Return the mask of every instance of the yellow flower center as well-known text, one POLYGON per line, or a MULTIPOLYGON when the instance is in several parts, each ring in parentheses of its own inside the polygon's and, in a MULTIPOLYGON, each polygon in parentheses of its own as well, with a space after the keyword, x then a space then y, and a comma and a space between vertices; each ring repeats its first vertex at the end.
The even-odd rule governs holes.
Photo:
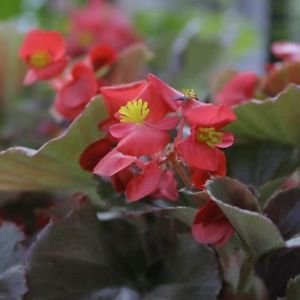
POLYGON ((209 128, 198 128, 198 129, 196 133, 196 140, 199 142, 205 143, 210 147, 212 148, 218 144, 222 142, 222 137, 223 139, 224 134, 221 132, 216 131, 216 129, 212 127, 207 127, 209 128))
POLYGON ((148 102, 141 100, 143 99, 140 99, 136 100, 128 101, 126 105, 121 107, 118 112, 120 113, 120 122, 131 123, 143 123, 145 119, 148 115, 150 111, 149 107, 148 106, 148 102))
POLYGON ((198 98, 197 94, 194 89, 192 89, 186 88, 188 89, 183 89, 183 93, 185 98, 188 100, 196 99, 198 98))
POLYGON ((30 65, 31 65, 36 68, 41 68, 45 67, 50 64, 52 60, 50 54, 46 51, 38 50, 30 56, 29 61, 30 65))

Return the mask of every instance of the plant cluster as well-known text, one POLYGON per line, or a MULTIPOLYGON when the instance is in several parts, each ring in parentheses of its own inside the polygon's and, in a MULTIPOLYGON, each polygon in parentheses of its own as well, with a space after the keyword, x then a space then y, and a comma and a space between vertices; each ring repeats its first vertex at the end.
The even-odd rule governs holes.
POLYGON ((180 91, 146 70, 146 64, 152 55, 129 21, 115 4, 102 0, 91 0, 86 7, 72 11, 70 29, 66 36, 55 30, 32 29, 23 37, 19 55, 27 66, 24 85, 33 85, 43 80, 54 91, 55 96, 50 109, 57 128, 52 138, 37 150, 16 146, 0 151, 0 189, 3 193, 0 212, 0 253, 4 257, 0 270, 0 298, 6 299, 101 300, 207 299, 258 300, 278 299, 300 300, 300 182, 299 178, 300 112, 299 108, 300 88, 300 45, 281 41, 273 44, 272 51, 279 61, 266 67, 263 75, 248 72, 224 71, 212 81, 209 96, 203 99, 191 87, 180 91))

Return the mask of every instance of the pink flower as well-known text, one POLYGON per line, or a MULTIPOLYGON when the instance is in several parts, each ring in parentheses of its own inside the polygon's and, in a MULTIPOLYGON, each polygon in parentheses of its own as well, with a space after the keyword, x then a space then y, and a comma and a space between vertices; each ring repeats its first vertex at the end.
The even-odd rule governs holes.
POLYGON ((200 209, 198 211, 195 217, 192 227, 192 232, 193 236, 198 242, 206 244, 210 244, 219 247, 224 245, 230 239, 234 232, 234 229, 222 211, 214 202, 210 200, 200 209))
POLYGON ((55 110, 61 115, 65 118, 71 120, 78 116, 82 111, 93 96, 95 96, 98 91, 98 83, 94 73, 91 69, 83 64, 76 64, 71 71, 71 75, 69 79, 62 83, 62 86, 58 88, 57 94, 54 105, 55 110))
POLYGON ((68 58, 66 55, 66 47, 65 42, 63 38, 59 32, 53 31, 44 31, 37 29, 33 29, 26 35, 19 52, 20 56, 26 63, 30 68, 27 73, 24 80, 24 84, 28 85, 33 83, 37 80, 48 80, 53 78, 58 75, 63 71, 66 66, 68 62, 68 58))
POLYGON ((177 142, 176 147, 177 150, 181 156, 187 163, 189 165, 193 167, 209 171, 214 171, 218 169, 221 150, 218 148, 226 148, 233 144, 234 138, 232 134, 228 132, 224 132, 221 130, 223 127, 236 119, 235 115, 227 106, 223 105, 201 104, 202 105, 194 106, 185 112, 185 117, 187 121, 191 126, 191 135, 177 142))

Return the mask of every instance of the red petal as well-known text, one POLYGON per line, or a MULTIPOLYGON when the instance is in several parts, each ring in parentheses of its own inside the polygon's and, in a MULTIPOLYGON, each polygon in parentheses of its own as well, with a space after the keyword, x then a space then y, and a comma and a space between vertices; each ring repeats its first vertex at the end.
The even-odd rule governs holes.
POLYGON ((236 119, 235 115, 230 108, 224 105, 217 105, 207 104, 205 105, 193 106, 192 108, 186 111, 185 116, 188 122, 193 125, 198 125, 202 127, 212 127, 218 129, 223 127, 236 119))
POLYGON ((147 84, 147 82, 145 81, 140 81, 132 83, 110 87, 102 87, 100 90, 101 94, 103 95, 105 104, 110 117, 110 118, 114 118, 115 113, 120 109, 120 107, 124 105, 130 100, 136 99, 137 95, 141 92, 142 88, 143 90, 147 84))
POLYGON ((113 64, 117 59, 118 56, 116 50, 115 50, 111 47, 109 45, 105 45, 101 43, 93 47, 89 52, 89 59, 94 70, 97 70, 105 66, 113 64))
POLYGON ((182 97, 183 97, 183 93, 180 92, 176 90, 164 82, 154 75, 152 74, 148 74, 147 78, 148 80, 160 94, 161 96, 164 100, 169 106, 172 110, 176 110, 177 109, 177 105, 176 101, 182 97))
POLYGON ((178 195, 177 182, 175 178, 174 174, 171 170, 167 170, 161 174, 161 177, 159 183, 158 189, 153 196, 156 198, 163 198, 167 199, 171 201, 175 201, 178 199, 178 195))
POLYGON ((237 74, 223 86, 223 87, 218 93, 215 98, 215 103, 220 104, 231 106, 239 104, 248 101, 253 98, 256 87, 258 83, 259 78, 255 73, 249 72, 243 72, 237 74))
POLYGON ((220 151, 219 152, 218 162, 218 166, 217 170, 213 171, 209 171, 192 167, 191 170, 191 177, 193 184, 195 184, 198 188, 203 189, 206 182, 210 177, 219 175, 220 176, 225 176, 227 171, 226 164, 226 158, 224 153, 220 151))
POLYGON ((176 109, 171 108, 170 106, 164 95, 163 90, 158 89, 156 85, 152 82, 149 82, 145 88, 137 95, 137 98, 139 98, 147 102, 150 111, 147 117, 147 121, 150 122, 156 122, 160 120, 165 117, 167 113, 172 112, 176 109))
POLYGON ((147 125, 153 128, 155 128, 161 130, 169 130, 174 129, 177 125, 179 121, 178 117, 177 116, 174 116, 170 117, 165 117, 165 118, 160 120, 156 122, 146 122, 147 125))
POLYGON ((116 150, 112 150, 102 158, 98 164, 96 166, 93 171, 94 174, 101 176, 108 177, 112 176, 117 173, 124 169, 136 161, 136 157, 127 155, 125 155, 116 150))
POLYGON ((118 123, 113 125, 109 128, 109 130, 110 134, 117 139, 120 139, 126 136, 127 135, 139 125, 138 125, 131 123, 118 123))
POLYGON ((92 172, 95 167, 100 160, 112 149, 112 143, 108 138, 104 138, 102 139, 97 141, 88 146, 81 155, 80 158, 80 166, 85 170, 92 172))
POLYGON ((216 246, 220 246, 226 243, 230 238, 234 232, 234 230, 232 226, 225 216, 220 208, 214 203, 214 202, 210 201, 198 211, 195 217, 192 228, 192 233, 195 239, 199 242, 207 244, 212 244, 216 246))
POLYGON ((220 150, 216 148, 211 148, 204 144, 198 143, 193 141, 191 135, 185 139, 179 142, 176 147, 182 158, 186 161, 188 165, 201 169, 212 171, 216 170, 218 167, 218 162, 219 154, 220 150))
POLYGON ((120 141, 116 148, 118 150, 126 154, 135 156, 150 155, 154 154, 161 151, 169 142, 170 138, 168 133, 163 131, 158 130, 145 125, 136 125, 135 129, 133 130, 126 136, 122 139, 120 141))
POLYGON ((126 195, 130 203, 131 202, 136 201, 145 197, 152 194, 157 189, 160 179, 161 171, 157 164, 155 163, 149 163, 145 168, 143 173, 140 175, 136 176, 132 179, 130 181, 127 186, 126 191, 126 195))
POLYGON ((221 143, 217 145, 217 147, 222 148, 226 148, 230 146, 234 143, 234 135, 230 132, 223 132, 224 136, 223 135, 222 141, 221 143))
POLYGON ((63 116, 68 119, 73 119, 83 110, 86 105, 97 92, 98 88, 97 80, 94 74, 91 69, 86 66, 82 64, 79 64, 74 66, 72 73, 73 78, 68 82, 58 91, 57 96, 55 100, 54 106, 57 112, 63 116))

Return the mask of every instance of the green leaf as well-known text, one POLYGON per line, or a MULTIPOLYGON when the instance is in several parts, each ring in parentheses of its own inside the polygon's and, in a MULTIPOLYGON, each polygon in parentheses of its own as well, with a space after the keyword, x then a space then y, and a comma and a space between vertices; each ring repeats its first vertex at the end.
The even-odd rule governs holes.
POLYGON ((90 208, 84 208, 74 212, 65 219, 61 221, 47 226, 39 235, 37 240, 29 251, 29 257, 27 263, 27 270, 30 289, 26 299, 55 300, 65 299, 66 300, 76 299, 80 300, 87 299, 100 289, 112 286, 120 281, 118 274, 108 266, 107 258, 103 255, 106 246, 101 243, 101 235, 102 229, 93 212, 90 208))
POLYGON ((69 189, 73 191, 91 191, 94 187, 94 183, 92 179, 92 175, 82 170, 79 164, 80 155, 85 148, 99 137, 100 133, 97 128, 99 121, 103 119, 104 113, 103 103, 98 97, 90 103, 86 109, 70 126, 65 133, 43 145, 39 150, 19 147, 13 147, 1 152, 0 153, 0 191, 22 191, 50 189, 69 189))
POLYGON ((300 299, 300 275, 297 276, 289 281, 287 289, 287 293, 286 298, 288 300, 296 300, 300 299))
POLYGON ((221 283, 218 270, 218 265, 215 254, 212 250, 195 242, 190 235, 183 234, 191 228, 181 226, 173 219, 154 214, 122 216, 123 217, 100 222, 96 217, 96 212, 88 205, 75 211, 64 219, 49 225, 42 231, 29 251, 29 258, 27 263, 28 279, 30 290, 25 299, 54 300, 66 299, 93 300, 107 299, 116 300, 127 295, 127 299, 143 299, 152 300, 161 298, 178 300, 185 299, 202 299, 215 300, 221 288, 221 283))
POLYGON ((300 92, 300 88, 294 85, 291 85, 275 98, 269 99, 262 101, 253 101, 237 106, 235 112, 237 115, 237 120, 228 126, 228 129, 232 131, 238 138, 248 138, 271 141, 293 145, 300 145, 300 126, 298 126, 300 118, 300 108, 299 104, 300 92))
POLYGON ((169 256, 165 258, 165 263, 164 267, 157 275, 158 286, 145 297, 144 300, 168 299, 177 300, 188 299, 193 300, 202 299, 213 300, 217 298, 221 288, 221 283, 218 277, 218 267, 213 253, 210 249, 200 245, 195 242, 191 241, 190 237, 182 236, 178 241, 175 247, 175 251, 169 256))
POLYGON ((23 296, 27 290, 25 274, 25 271, 22 265, 22 262, 24 254, 24 249, 20 244, 24 239, 24 235, 17 226, 11 223, 3 223, 0 228, 0 252, 1 256, 0 265, 0 299, 4 299, 21 300, 23 296))
POLYGON ((218 177, 208 182, 206 187, 211 198, 222 210, 231 223, 242 240, 246 245, 250 253, 257 258, 265 253, 278 248, 284 247, 285 245, 284 241, 277 228, 267 217, 256 211, 257 207, 256 199, 252 196, 246 186, 232 179, 224 177, 218 177))
POLYGON ((295 277, 300 274, 300 247, 292 247, 288 248, 278 249, 273 251, 262 257, 257 263, 257 269, 258 274, 263 280, 268 290, 270 299, 277 299, 277 297, 284 297, 286 294, 287 286, 290 279, 295 277))
POLYGON ((236 144, 226 150, 226 154, 228 162, 228 176, 235 178, 246 184, 258 187, 266 183, 271 180, 279 178, 290 174, 296 170, 300 165, 300 151, 291 146, 278 143, 256 141, 254 142, 249 142, 236 144))
POLYGON ((1 6, 0 15, 0 19, 8 19, 20 13, 21 12, 22 4, 22 0, 16 0, 12 1, 0 0, 0 8, 1 6))
POLYGON ((179 220, 185 224, 189 226, 191 226, 193 222, 195 215, 197 211, 195 208, 189 207, 182 207, 178 206, 178 207, 171 208, 167 208, 166 211, 171 215, 179 220))
POLYGON ((272 221, 276 224, 284 238, 287 239, 292 237, 300 233, 300 221, 299 217, 300 213, 300 188, 294 188, 280 193, 274 196, 269 202, 264 212, 272 221))

